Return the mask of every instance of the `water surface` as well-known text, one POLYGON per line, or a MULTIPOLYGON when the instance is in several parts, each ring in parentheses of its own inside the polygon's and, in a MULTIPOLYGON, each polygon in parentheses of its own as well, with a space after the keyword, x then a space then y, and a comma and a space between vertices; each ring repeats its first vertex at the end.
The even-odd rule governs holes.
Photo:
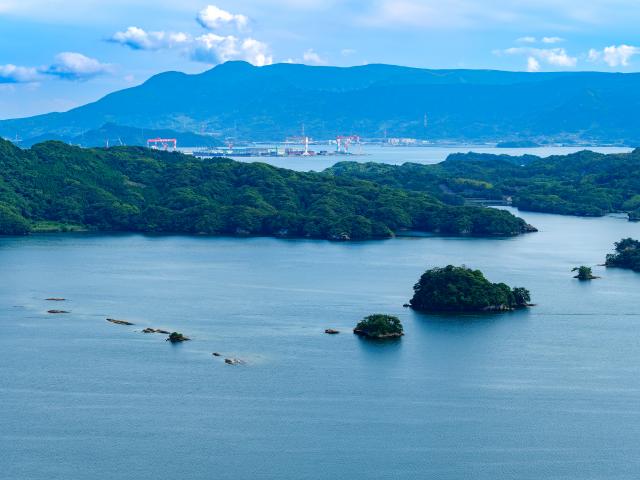
POLYGON ((521 214, 541 232, 507 239, 425 237, 354 243, 297 240, 85 235, 47 235, 0 239, 0 260, 5 278, 0 287, 0 472, 10 480, 205 479, 468 479, 635 479, 640 468, 640 274, 596 267, 600 280, 580 284, 569 272, 572 266, 600 264, 614 242, 625 236, 640 237, 640 226, 617 218, 586 219, 539 214, 521 214), (441 317, 417 314, 401 306, 410 296, 412 286, 425 269, 450 263, 480 267, 490 279, 530 288, 537 306, 529 311, 482 317, 441 317), (379 344, 359 339, 349 332, 360 318, 375 311, 399 315, 407 333, 401 341, 379 344), (146 326, 182 331, 194 340, 171 346, 162 336, 139 333, 146 326), (247 360, 246 366, 232 368, 210 354, 215 351, 247 360), (134 328, 106 323, 106 316, 135 321, 134 328), (69 315, 47 315, 49 308, 69 308, 69 315), (42 300, 53 295, 70 299, 63 305, 42 300), (327 326, 344 331, 338 336, 322 334, 327 326))
MULTIPOLYGON (((497 148, 484 145, 475 146, 469 145, 442 147, 396 147, 369 145, 363 145, 362 147, 354 146, 352 152, 359 155, 341 156, 287 157, 259 157, 235 157, 239 161, 252 162, 259 161, 269 163, 276 166, 301 171, 320 171, 330 167, 336 163, 342 161, 373 162, 398 165, 408 162, 423 164, 434 164, 444 161, 449 154, 474 152, 500 155, 505 154, 519 156, 527 154, 543 157, 554 155, 565 155, 587 149, 601 153, 621 153, 630 152, 632 148, 618 147, 563 147, 555 146, 528 148, 497 148)), ((314 150, 332 150, 333 146, 312 146, 314 150)))

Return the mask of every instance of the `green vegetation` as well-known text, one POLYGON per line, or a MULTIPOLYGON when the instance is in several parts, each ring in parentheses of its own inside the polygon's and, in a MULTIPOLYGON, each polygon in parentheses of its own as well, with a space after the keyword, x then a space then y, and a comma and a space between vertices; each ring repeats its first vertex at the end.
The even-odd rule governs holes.
POLYGON ((627 238, 615 243, 615 253, 606 255, 606 267, 616 267, 634 270, 635 271, 640 273, 640 241, 629 238, 627 238))
POLYGON ((581 267, 576 267, 572 269, 572 272, 578 272, 576 276, 573 278, 576 278, 582 281, 586 281, 596 279, 599 277, 593 275, 592 270, 592 268, 585 266, 579 266, 581 267))
POLYGON ((166 340, 172 343, 179 343, 191 340, 187 337, 186 337, 181 333, 176 332, 172 332, 168 337, 166 340))
POLYGON ((436 268, 426 271, 414 287, 414 295, 410 302, 412 308, 419 311, 432 312, 479 312, 506 311, 526 307, 531 300, 529 291, 524 288, 511 288, 503 283, 491 283, 486 279, 481 271, 449 265, 443 268, 436 268))
POLYGON ((404 164, 400 166, 346 162, 339 163, 327 171, 336 175, 367 180, 397 188, 430 193, 446 203, 456 205, 477 201, 512 204, 522 210, 581 216, 600 216, 614 212, 626 212, 631 220, 640 220, 640 148, 630 153, 605 155, 589 151, 582 151, 574 154, 544 158, 532 156, 515 157, 472 153, 450 155, 445 162, 435 165, 404 164))
POLYGON ((395 316, 380 314, 375 314, 366 317, 358 323, 354 330, 355 334, 369 338, 379 339, 392 338, 397 338, 403 336, 403 327, 399 319, 395 316))
POLYGON ((176 233, 219 235, 267 235, 332 239, 336 240, 382 238, 404 229, 448 234, 497 235, 515 235, 532 229, 524 221, 508 213, 485 208, 447 205, 427 193, 414 192, 377 185, 371 182, 318 173, 300 173, 259 163, 243 163, 225 159, 200 159, 190 156, 135 147, 119 147, 107 149, 82 149, 57 142, 48 142, 36 145, 29 150, 21 150, 8 142, 0 141, 0 234, 23 234, 33 231, 69 231, 82 230, 176 233))

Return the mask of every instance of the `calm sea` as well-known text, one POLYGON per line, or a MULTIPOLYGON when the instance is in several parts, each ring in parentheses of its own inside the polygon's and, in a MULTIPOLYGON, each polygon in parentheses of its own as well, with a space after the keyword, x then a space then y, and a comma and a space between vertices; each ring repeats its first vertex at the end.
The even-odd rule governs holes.
POLYGON ((0 259, 4 280, 0 286, 0 477, 9 480, 236 479, 637 479, 640 463, 640 274, 596 267, 619 238, 640 235, 640 226, 615 217, 588 219, 538 214, 521 214, 541 232, 507 239, 421 237, 354 243, 258 238, 237 239, 125 235, 50 235, 0 239, 0 259), (411 294, 413 284, 425 269, 450 263, 481 268, 491 280, 530 288, 536 308, 503 315, 443 317, 417 314, 401 307, 411 294), (398 342, 372 344, 349 332, 361 317, 376 311, 400 316, 407 335, 398 342), (192 338, 191 342, 171 346, 162 335, 140 333, 145 326, 177 330, 192 338), (571 267, 590 264, 602 278, 586 284, 572 279, 571 267), (246 366, 225 366, 223 356, 244 359, 246 366), (107 316, 135 322, 131 327, 106 323, 107 316), (69 310, 69 315, 46 314, 51 307, 69 310), (61 304, 43 300, 52 295, 69 299, 61 304), (328 326, 343 331, 339 336, 324 335, 328 326))

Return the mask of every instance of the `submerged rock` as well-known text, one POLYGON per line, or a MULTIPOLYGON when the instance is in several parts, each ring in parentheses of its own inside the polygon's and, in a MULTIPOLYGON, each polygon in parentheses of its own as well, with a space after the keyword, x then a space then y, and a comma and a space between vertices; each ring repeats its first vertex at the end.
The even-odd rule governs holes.
POLYGON ((141 331, 144 333, 152 333, 165 334, 169 335, 170 333, 169 331, 147 327, 141 331))
POLYGON ((48 310, 47 313, 52 314, 65 314, 70 313, 69 311, 61 310, 51 309, 53 310, 48 310))
POLYGON ((191 340, 189 339, 191 338, 186 337, 182 334, 177 332, 172 332, 166 340, 172 343, 178 343, 191 340))
POLYGON ((108 318, 105 320, 107 321, 114 324, 122 325, 126 325, 130 326, 135 324, 133 323, 128 321, 122 320, 120 320, 108 318))
POLYGON ((225 363, 229 365, 235 366, 240 365, 245 365, 246 363, 245 361, 235 358, 225 358, 225 363))
POLYGON ((337 334, 341 333, 337 330, 329 328, 330 329, 326 329, 324 333, 332 335, 337 334))
POLYGON ((221 355, 221 354, 217 352, 213 352, 212 355, 216 357, 220 357, 221 355))

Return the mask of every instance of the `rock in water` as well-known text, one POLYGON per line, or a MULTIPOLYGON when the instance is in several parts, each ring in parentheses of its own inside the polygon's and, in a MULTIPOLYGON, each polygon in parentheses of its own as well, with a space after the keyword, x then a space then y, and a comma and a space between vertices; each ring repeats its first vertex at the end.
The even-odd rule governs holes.
POLYGON ((332 335, 337 334, 341 333, 337 330, 329 328, 330 329, 326 329, 324 333, 332 335))
POLYGON ((108 318, 106 320, 111 323, 121 325, 126 325, 131 326, 129 325, 134 325, 134 323, 123 320, 120 320, 108 318))
POLYGON ((170 333, 169 331, 147 327, 141 331, 144 333, 156 333, 169 335, 170 333))
POLYGON ((243 364, 247 363, 242 360, 234 358, 225 358, 225 363, 229 365, 235 366, 240 365, 245 365, 243 364))
POLYGON ((59 302, 66 301, 66 299, 65 298, 57 297, 52 297, 44 299, 47 301, 55 301, 59 302))
POLYGON ((52 314, 66 314, 71 312, 63 310, 58 310, 52 309, 54 310, 48 310, 47 313, 52 314))

